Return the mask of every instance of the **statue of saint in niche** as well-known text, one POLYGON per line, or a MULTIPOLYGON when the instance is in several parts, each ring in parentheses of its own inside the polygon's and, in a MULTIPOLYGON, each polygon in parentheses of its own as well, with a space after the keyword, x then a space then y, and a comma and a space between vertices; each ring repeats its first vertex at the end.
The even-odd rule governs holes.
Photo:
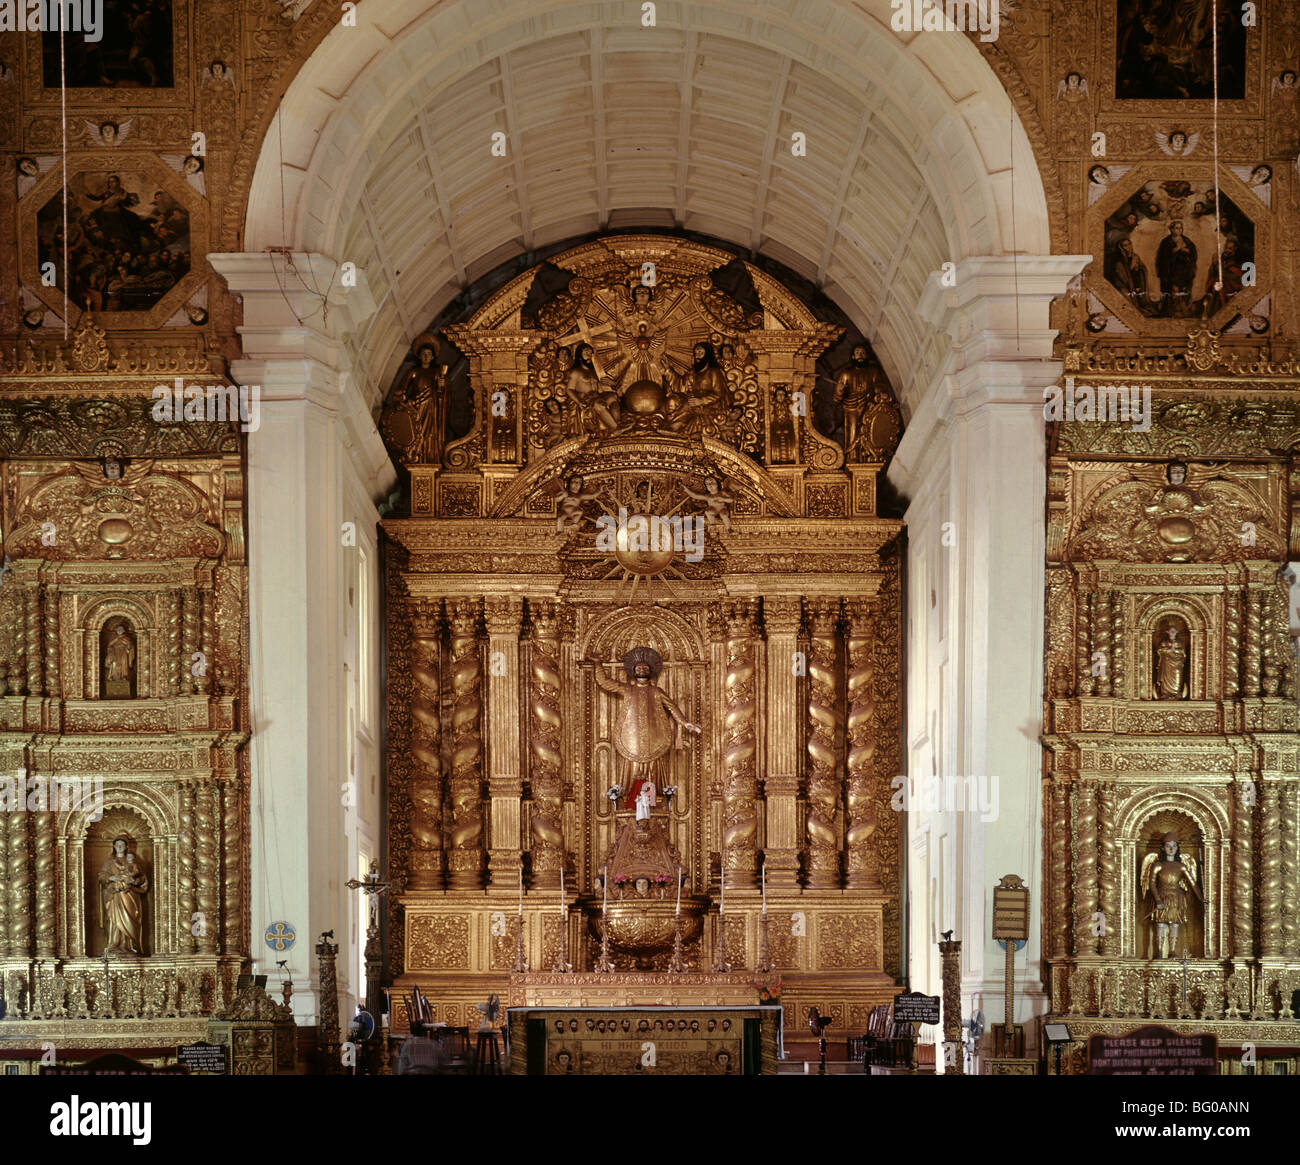
POLYGON ((614 747, 624 763, 621 778, 625 808, 636 808, 643 784, 655 786, 648 799, 652 803, 665 784, 667 754, 676 742, 680 747, 682 730, 699 736, 701 728, 688 720, 675 703, 656 683, 662 668, 662 659, 658 652, 646 646, 637 646, 627 653, 622 663, 629 682, 610 681, 605 678, 597 660, 596 681, 601 689, 619 698, 620 706, 614 733, 614 747))
POLYGON ((107 626, 101 638, 103 673, 103 697, 107 699, 133 698, 136 693, 136 644, 126 620, 118 620, 107 626))
POLYGON ((872 361, 865 345, 858 344, 853 348, 850 361, 837 378, 833 393, 834 403, 842 405, 844 418, 843 445, 846 461, 865 461, 867 451, 864 447, 869 441, 869 436, 864 427, 864 417, 870 407, 882 392, 883 373, 872 361))
POLYGON ((101 867, 98 877, 100 892, 100 926, 106 937, 106 953, 141 956, 144 952, 144 897, 149 891, 148 879, 136 854, 131 852, 129 839, 125 835, 114 838, 112 855, 101 867))
POLYGON ((1204 902, 1197 884, 1197 864, 1194 858, 1182 856, 1178 836, 1171 831, 1163 836, 1161 853, 1148 853, 1143 860, 1140 875, 1140 891, 1152 899, 1152 908, 1146 917, 1157 926, 1157 958, 1179 957, 1178 936, 1180 926, 1191 922, 1190 896, 1194 894, 1197 900, 1204 902))
POLYGON ((446 369, 435 366, 440 342, 430 333, 424 333, 417 337, 412 346, 417 359, 417 366, 408 372, 398 396, 414 416, 409 451, 411 458, 418 463, 441 465, 446 440, 447 414, 446 369))
POLYGON ((1187 674, 1187 654, 1177 625, 1170 624, 1165 627, 1165 639, 1158 643, 1156 649, 1155 687, 1158 699, 1186 699, 1188 695, 1187 674))

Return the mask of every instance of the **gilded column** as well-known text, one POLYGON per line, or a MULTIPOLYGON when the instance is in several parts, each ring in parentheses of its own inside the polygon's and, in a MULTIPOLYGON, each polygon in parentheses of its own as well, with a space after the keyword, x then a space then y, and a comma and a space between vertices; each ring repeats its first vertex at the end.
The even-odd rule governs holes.
POLYGON ((177 899, 180 916, 178 920, 179 953, 190 953, 196 949, 195 939, 191 931, 196 906, 195 881, 195 826, 194 787, 190 781, 182 781, 177 784, 179 836, 178 841, 177 899))
POLYGON ((33 813, 33 862, 35 917, 35 955, 39 958, 51 958, 55 957, 56 927, 56 896, 55 867, 56 855, 54 813, 52 809, 33 813))
POLYGON ((1080 781, 1074 784, 1074 847, 1073 851, 1076 943, 1076 950, 1080 955, 1097 953, 1099 942, 1092 932, 1094 915, 1098 908, 1098 883, 1097 870, 1098 848, 1096 788, 1092 782, 1080 781))
POLYGON ((202 916, 203 925, 197 939, 197 951, 203 954, 215 953, 218 922, 216 889, 217 881, 215 820, 213 801, 215 790, 213 782, 203 779, 194 785, 194 827, 196 836, 195 873, 195 889, 196 909, 202 916))
POLYGON ((27 676, 27 695, 37 697, 43 695, 40 610, 40 598, 38 586, 33 585, 25 591, 24 613, 25 619, 24 633, 27 676))
POLYGON ((799 736, 795 716, 798 694, 798 676, 806 672, 797 646, 802 603, 798 597, 764 597, 762 610, 766 644, 766 773, 764 784, 766 819, 765 866, 769 887, 796 887, 800 841, 797 828, 797 803, 799 760, 799 736))
POLYGON ((1223 670, 1224 684, 1224 699, 1236 698, 1240 692, 1241 624, 1240 599, 1237 594, 1230 592, 1225 597, 1225 621, 1223 670))
POLYGON ((1280 789, 1278 780, 1270 780, 1262 783, 1260 797, 1261 818, 1260 839, 1261 844, 1260 883, 1260 920, 1261 954, 1265 957, 1281 956, 1283 930, 1281 914, 1283 902, 1282 883, 1282 850, 1280 789))
POLYGON ((1111 591, 1112 624, 1112 640, 1113 658, 1111 671, 1113 683, 1112 688, 1113 695, 1122 698, 1125 694, 1126 653, 1125 618, 1125 597, 1122 592, 1111 591))
POLYGON ((191 587, 186 590, 184 598, 183 621, 183 637, 181 667, 182 684, 181 688, 182 694, 191 694, 198 691, 197 677, 193 674, 194 655, 197 651, 199 618, 197 589, 191 587))
POLYGON ((835 750, 837 723, 835 704, 835 629, 838 604, 832 600, 818 599, 812 605, 808 619, 809 645, 807 664, 808 687, 807 692, 808 737, 806 842, 807 846, 806 885, 819 888, 838 887, 840 883, 839 856, 834 822, 838 810, 839 790, 835 772, 835 750))
POLYGON ((726 621, 726 668, 724 684, 723 765, 723 863, 727 871, 728 884, 741 889, 756 886, 757 795, 755 718, 756 712, 756 674, 754 632, 754 603, 739 600, 732 605, 726 621))
POLYGON ((1253 862, 1254 850, 1253 827, 1253 806, 1257 798, 1258 784, 1252 780, 1234 785, 1235 792, 1231 887, 1232 901, 1233 958, 1252 958, 1254 954, 1253 933, 1253 862))
POLYGON ((1282 896, 1281 922, 1282 928, 1282 954, 1290 956, 1300 955, 1300 855, 1297 851, 1297 835, 1300 804, 1300 789, 1293 781, 1281 785, 1279 793, 1281 837, 1280 853, 1281 861, 1282 896))
MULTIPOLYGON (((10 916, 10 903, 7 888, 8 854, 10 823, 20 815, 13 813, 0 813, 0 875, 6 883, 0 887, 0 957, 9 954, 10 932, 9 924, 10 916)), ((0 971, 0 981, 4 974, 0 971)))
POLYGON ((944 1045, 944 1075, 963 1075, 964 1071, 961 1007, 961 940, 945 940, 938 944, 941 956, 942 978, 942 1010, 944 1045))
POLYGON ((7 873, 9 912, 9 956, 21 958, 30 956, 31 924, 32 916, 28 825, 31 815, 25 812, 10 814, 7 857, 7 873))
POLYGON ((1102 669, 1098 678, 1097 695, 1107 698, 1113 694, 1113 596, 1109 591, 1097 594, 1095 610, 1097 622, 1095 652, 1101 652, 1102 669))
POLYGON ((203 666, 200 674, 194 678, 197 692, 206 695, 210 690, 212 672, 215 667, 215 641, 213 623, 213 608, 215 595, 209 590, 205 589, 197 592, 199 603, 199 645, 197 649, 203 655, 203 666))
POLYGON ((1052 949, 1054 956, 1061 957, 1073 954, 1071 939, 1072 920, 1071 911, 1069 848, 1070 842, 1070 811, 1069 800, 1070 786, 1058 773, 1050 780, 1052 822, 1050 836, 1051 885, 1053 930, 1052 949))
POLYGON ((483 885, 483 848, 482 763, 483 747, 480 722, 482 709, 480 648, 478 638, 479 604, 477 599, 459 599, 451 610, 451 639, 453 703, 452 714, 452 752, 449 790, 452 812, 452 840, 448 858, 450 887, 454 889, 481 889, 483 885))
POLYGON ((845 603, 847 682, 846 700, 847 774, 845 790, 847 887, 853 889, 879 886, 878 858, 870 843, 876 827, 874 807, 875 745, 872 722, 875 711, 873 651, 875 627, 873 605, 866 600, 852 600, 845 603))
POLYGON ((1261 632, 1260 595, 1256 592, 1247 589, 1244 596, 1245 608, 1245 636, 1243 672, 1243 695, 1247 698, 1255 698, 1260 696, 1261 662, 1261 632))
POLYGON ((62 694, 60 669, 59 634, 58 591, 52 587, 45 587, 44 592, 44 642, 45 664, 45 690, 48 695, 57 698, 62 694))
POLYGON ((1091 679, 1089 645, 1090 616, 1089 607, 1090 596, 1084 592, 1080 583, 1075 596, 1076 667, 1077 679, 1076 688, 1080 695, 1092 694, 1091 679))
POLYGON ((1103 781, 1099 787, 1098 805, 1099 883, 1100 907, 1103 915, 1105 930, 1100 943, 1101 953, 1110 956, 1120 954, 1120 876, 1117 844, 1115 834, 1117 791, 1114 781, 1103 781))
POLYGON ((441 759, 441 656, 440 637, 443 625, 441 600, 419 600, 411 605, 410 665, 412 682, 411 724, 411 773, 410 777, 411 831, 410 888, 414 890, 441 890, 445 883, 443 868, 443 777, 441 759))
POLYGON ((167 623, 167 691, 169 695, 180 695, 185 689, 185 672, 182 653, 181 626, 181 593, 177 591, 169 591, 166 597, 167 623))
POLYGON ((220 784, 222 824, 223 867, 222 890, 224 895, 223 910, 223 952, 227 954, 238 953, 242 944, 242 838, 241 785, 233 774, 220 784))
POLYGON ((531 807, 532 887, 558 887, 564 859, 562 753, 563 722, 560 692, 559 625, 555 602, 547 601, 529 602, 530 642, 529 703, 531 767, 530 778, 532 801, 531 807))
POLYGON ((520 806, 522 794, 520 678, 519 643, 524 601, 516 596, 490 596, 484 600, 484 617, 488 640, 488 694, 486 715, 490 836, 488 862, 491 887, 517 887, 523 842, 520 806))

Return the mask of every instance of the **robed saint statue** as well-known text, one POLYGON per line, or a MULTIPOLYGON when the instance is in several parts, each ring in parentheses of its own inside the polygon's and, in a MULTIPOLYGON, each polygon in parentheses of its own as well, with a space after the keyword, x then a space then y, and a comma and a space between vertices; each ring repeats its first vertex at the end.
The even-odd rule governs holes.
POLYGON ((100 892, 100 925, 106 936, 106 949, 108 953, 143 956, 144 898, 149 888, 148 879, 135 853, 130 851, 128 838, 120 836, 113 840, 113 854, 101 867, 98 877, 100 892))

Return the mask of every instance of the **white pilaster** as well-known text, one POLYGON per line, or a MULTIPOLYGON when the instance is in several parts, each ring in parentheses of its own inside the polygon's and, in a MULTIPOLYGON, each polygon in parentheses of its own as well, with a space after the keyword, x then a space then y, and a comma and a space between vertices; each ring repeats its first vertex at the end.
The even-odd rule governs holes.
MULTIPOLYGON (((375 307, 362 274, 355 286, 341 287, 336 262, 322 255, 281 254, 209 254, 209 262, 243 300, 242 359, 231 363, 232 375, 240 385, 260 386, 260 426, 249 434, 247 489, 252 727, 251 768, 252 947, 258 970, 278 981, 274 960, 285 957, 295 982, 294 1009, 299 1021, 315 1022, 317 979, 313 946, 321 931, 333 929, 339 950, 340 1015, 345 1025, 355 999, 358 941, 364 943, 365 904, 343 884, 357 873, 358 836, 380 837, 377 785, 353 758, 357 755, 357 670, 376 663, 361 657, 358 595, 363 552, 373 619, 377 617, 376 503, 390 491, 396 478, 361 392, 364 376, 352 367, 343 341, 370 317, 375 307), (261 938, 267 925, 279 919, 293 924, 299 937, 288 955, 272 953, 261 938), (354 523, 355 546, 345 545, 344 523, 354 523)), ((379 724, 377 676, 369 685, 365 724, 379 724)))
POLYGON ((1019 874, 1031 888, 1031 934, 1017 958, 1017 1021, 1045 1010, 1040 959, 1042 821, 1040 803, 1044 567, 1045 443, 1043 388, 1057 381, 1061 365, 1053 359, 1048 307, 1089 260, 1088 256, 969 258, 958 265, 952 288, 933 275, 921 299, 920 313, 953 341, 944 372, 918 395, 909 394, 913 414, 888 476, 908 501, 908 806, 909 964, 912 990, 940 994, 939 934, 952 928, 963 943, 963 1014, 974 991, 989 1023, 1002 1022, 1003 953, 990 937, 992 888, 1003 874, 1019 874))

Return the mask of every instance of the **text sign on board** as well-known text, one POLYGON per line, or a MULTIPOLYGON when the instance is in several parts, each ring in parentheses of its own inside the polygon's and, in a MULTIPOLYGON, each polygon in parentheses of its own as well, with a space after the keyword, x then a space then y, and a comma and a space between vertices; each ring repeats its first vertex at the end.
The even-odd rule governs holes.
POLYGON ((177 1046, 177 1059, 179 1064, 187 1068, 192 1075, 224 1075, 228 1073, 226 1047, 201 1041, 196 1044, 177 1046))
POLYGON ((998 940, 1027 940, 1029 936, 1029 890, 1018 876, 1008 874, 993 890, 993 939, 998 940))
POLYGON ((928 996, 918 992, 908 992, 895 997, 893 1007, 893 1021, 898 1022, 905 1022, 927 1024, 936 1024, 940 1022, 940 996, 928 996))
POLYGON ((1217 1060, 1217 1038, 1212 1035, 1184 1035, 1157 1025, 1150 1025, 1123 1036, 1096 1034, 1089 1039, 1089 1075, 1216 1075, 1218 1071, 1217 1060))

